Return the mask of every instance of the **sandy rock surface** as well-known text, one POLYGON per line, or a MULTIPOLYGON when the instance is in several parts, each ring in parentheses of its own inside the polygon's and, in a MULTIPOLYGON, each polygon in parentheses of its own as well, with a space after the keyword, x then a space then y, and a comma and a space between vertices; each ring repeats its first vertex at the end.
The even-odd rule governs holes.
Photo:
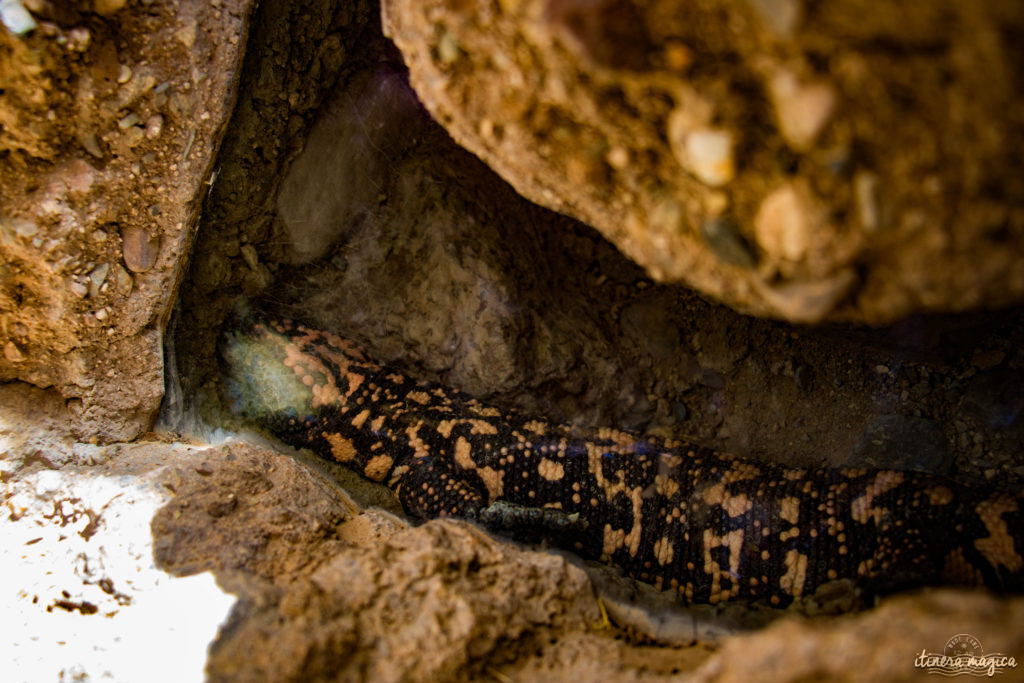
POLYGON ((242 52, 247 1, 226 0, 215 4, 163 2, 120 7, 123 2, 86 11, 87 4, 33 3, 35 28, 21 35, 0 31, 0 276, 0 382, 16 379, 60 391, 79 437, 106 440, 132 439, 149 426, 163 393, 162 338, 168 318, 219 139, 232 106, 233 87, 242 52))
POLYGON ((845 0, 827 3, 751 0, 677 2, 507 0, 456 3, 384 0, 384 29, 403 52, 416 93, 458 142, 478 155, 528 199, 590 223, 657 280, 685 283, 740 310, 798 322, 838 319, 882 323, 916 312, 960 310, 1020 302, 1024 293, 1024 190, 1019 142, 1024 129, 1018 47, 1024 32, 1024 10, 1013 0, 966 4, 953 0, 916 5, 845 0))

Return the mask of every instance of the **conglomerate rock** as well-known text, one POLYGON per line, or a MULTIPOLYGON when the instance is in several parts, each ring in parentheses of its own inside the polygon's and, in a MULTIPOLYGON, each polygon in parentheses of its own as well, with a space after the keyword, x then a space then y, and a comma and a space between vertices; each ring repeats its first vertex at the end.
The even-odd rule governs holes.
POLYGON ((124 2, 98 2, 93 13, 89 3, 33 3, 35 28, 18 35, 0 27, 0 352, 0 382, 17 379, 42 387, 57 387, 81 439, 130 440, 149 426, 163 393, 162 338, 222 128, 230 112, 249 1, 225 0, 217 3, 147 3, 121 8, 124 2))
POLYGON ((384 30, 402 50, 421 100, 460 144, 477 154, 527 198, 593 225, 658 280, 682 281, 740 310, 804 323, 828 319, 882 323, 916 312, 1008 305, 1024 297, 1024 111, 1021 73, 1024 6, 1014 0, 912 2, 845 0, 819 4, 797 0, 471 0, 467 2, 383 0, 384 30))

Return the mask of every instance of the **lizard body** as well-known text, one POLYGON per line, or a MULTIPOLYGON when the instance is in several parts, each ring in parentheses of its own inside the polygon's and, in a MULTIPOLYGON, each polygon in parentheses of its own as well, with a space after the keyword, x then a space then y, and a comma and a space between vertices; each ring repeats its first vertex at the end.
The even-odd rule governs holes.
POLYGON ((756 463, 682 441, 660 439, 609 428, 581 429, 490 407, 454 389, 413 379, 373 362, 353 341, 287 321, 249 320, 226 333, 221 348, 231 393, 242 411, 288 444, 310 449, 393 489, 407 513, 416 518, 464 517, 502 528, 534 527, 582 556, 616 565, 632 576, 662 589, 674 589, 691 602, 759 600, 782 607, 835 579, 848 579, 868 594, 941 583, 989 586, 998 590, 1024 590, 1024 499, 965 487, 946 479, 921 473, 862 469, 795 469, 756 463))

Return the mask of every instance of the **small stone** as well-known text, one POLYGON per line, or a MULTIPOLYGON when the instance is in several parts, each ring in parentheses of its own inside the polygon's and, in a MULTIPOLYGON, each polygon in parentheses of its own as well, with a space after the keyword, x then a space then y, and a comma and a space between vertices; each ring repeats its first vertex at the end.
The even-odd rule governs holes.
POLYGON ((772 285, 759 281, 755 281, 758 291, 767 303, 774 308, 779 316, 792 322, 816 323, 822 320, 850 290, 857 279, 855 272, 848 268, 829 278, 806 281, 795 281, 772 285))
POLYGON ((85 297, 89 292, 88 287, 83 283, 76 280, 71 280, 68 286, 69 290, 75 295, 80 298, 85 297))
POLYGON ((118 264, 113 264, 112 271, 111 280, 119 293, 126 295, 130 294, 133 284, 133 278, 127 271, 118 264))
POLYGON ((91 188, 95 178, 95 171, 89 163, 82 159, 74 159, 68 163, 64 170, 63 179, 70 193, 82 195, 88 193, 91 188))
POLYGON ((240 249, 241 254, 248 267, 252 270, 257 270, 258 264, 258 254, 255 248, 252 244, 245 244, 240 249))
POLYGON ((793 72, 786 70, 774 75, 769 84, 769 92, 776 114, 781 134, 792 148, 802 152, 810 147, 829 121, 835 109, 837 98, 834 87, 826 81, 817 81, 810 83, 801 83, 793 72))
POLYGON ((606 156, 606 160, 610 166, 618 170, 624 169, 629 164, 630 158, 629 153, 624 147, 618 146, 613 146, 608 152, 606 156))
POLYGON ((664 56, 665 64, 669 69, 679 72, 684 72, 693 64, 695 57, 693 51, 685 44, 677 40, 673 40, 668 42, 664 50, 664 56))
POLYGON ((117 82, 122 85, 126 83, 131 79, 132 75, 132 71, 131 67, 126 64, 122 64, 120 70, 117 74, 117 82))
POLYGON ((138 124, 140 120, 138 115, 134 112, 131 112, 118 121, 118 125, 122 130, 126 130, 138 124))
POLYGON ((761 202, 754 221, 755 235, 758 245, 768 254, 791 261, 799 261, 806 255, 810 246, 813 228, 812 210, 808 202, 792 183, 786 183, 773 191, 761 202))
POLYGON ((703 205, 706 212, 711 216, 720 216, 729 208, 730 202, 728 194, 721 191, 714 191, 706 193, 703 199, 703 205))
POLYGON ((38 234, 38 227, 35 222, 28 219, 15 217, 16 218, 0 218, 0 231, 10 238, 16 236, 22 239, 27 240, 34 237, 38 234))
POLYGON ((91 40, 91 35, 88 29, 84 27, 76 27, 71 29, 68 33, 67 45, 69 49, 82 53, 88 50, 91 40))
POLYGON ((37 24, 32 16, 25 8, 19 0, 0 0, 0 20, 12 34, 19 36, 23 35, 35 29, 37 24))
POLYGON ((90 281, 89 288, 89 292, 91 296, 95 297, 99 292, 106 279, 110 269, 110 264, 106 263, 103 263, 91 271, 88 276, 90 281))
POLYGON ((437 54, 439 59, 442 64, 450 64, 459 59, 461 50, 457 40, 449 31, 443 31, 438 41, 437 48, 437 54))
POLYGON ((148 139, 155 139, 161 134, 164 122, 163 115, 157 114, 147 118, 145 129, 145 134, 148 139))
POLYGON ((197 34, 197 26, 195 21, 191 21, 189 24, 179 29, 174 33, 174 37, 189 50, 194 46, 197 34))
POLYGON ((756 265, 756 257, 748 242, 740 232, 738 226, 735 221, 728 217, 716 217, 702 222, 701 229, 701 234, 704 240, 719 259, 730 264, 750 269, 756 265))
POLYGON ((887 375, 891 372, 888 367, 882 364, 874 366, 874 371, 878 374, 883 375, 887 375))
POLYGON ((78 141, 87 152, 92 156, 98 159, 102 159, 104 155, 98 141, 96 135, 92 132, 86 132, 79 135, 78 141))
POLYGON ((99 242, 104 242, 108 237, 108 233, 101 229, 97 229, 92 232, 91 236, 94 241, 99 242))
POLYGON ((101 322, 107 319, 108 313, 105 308, 101 308, 95 312, 95 318, 101 322))
MULTIPOLYGON (((125 140, 129 147, 134 147, 140 144, 145 137, 145 130, 140 126, 133 126, 126 130, 124 134, 125 140)), ((141 167, 135 162, 132 166, 133 172, 137 175, 141 172, 141 167)))
POLYGON ((25 358, 23 353, 13 341, 8 341, 4 348, 4 357, 10 362, 15 363, 22 362, 25 358))
POLYGON ((801 0, 748 0, 769 26, 778 34, 785 37, 790 37, 802 20, 803 10, 801 0))
POLYGON ((734 146, 734 136, 730 131, 714 128, 698 128, 686 134, 679 159, 682 166, 702 182, 713 187, 718 187, 728 183, 735 177, 734 146))
POLYGON ((880 217, 878 195, 878 177, 873 173, 861 171, 856 174, 853 181, 855 202, 861 225, 869 232, 877 230, 880 225, 880 217))
POLYGON ((154 266, 158 255, 159 245, 159 237, 148 233, 143 227, 131 225, 121 229, 122 245, 122 254, 125 264, 129 270, 137 273, 146 272, 154 266))
POLYGON ((127 0, 93 0, 93 6, 95 13, 103 15, 109 15, 116 12, 125 6, 127 0))

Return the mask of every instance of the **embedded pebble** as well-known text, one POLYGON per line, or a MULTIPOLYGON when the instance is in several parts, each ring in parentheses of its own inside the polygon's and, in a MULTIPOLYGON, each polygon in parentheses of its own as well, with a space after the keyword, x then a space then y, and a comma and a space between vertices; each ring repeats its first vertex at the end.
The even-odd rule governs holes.
POLYGON ((730 131, 714 128, 698 128, 688 133, 684 140, 681 161, 683 167, 701 181, 713 187, 721 186, 731 181, 735 176, 734 147, 734 136, 730 131))
POLYGON ((717 217, 703 221, 701 228, 701 234, 704 240, 719 259, 733 265, 750 268, 756 265, 756 258, 750 246, 741 234, 735 221, 728 217, 717 217))
POLYGON ((114 264, 112 271, 111 280, 119 293, 126 295, 130 293, 133 285, 133 278, 127 271, 118 264, 114 264))
POLYGON ((129 270, 138 273, 145 272, 151 269, 156 262, 159 246, 159 236, 151 235, 142 227, 131 225, 121 229, 122 245, 122 254, 125 264, 129 270))
POLYGON ((106 308, 102 308, 96 311, 94 315, 96 319, 102 322, 107 319, 108 313, 106 308))
POLYGON ((94 180, 95 172, 92 166, 87 162, 81 159, 76 159, 69 162, 66 167, 63 175, 63 179, 70 193, 75 194, 86 194, 91 188, 94 180))
POLYGON ((792 183, 786 183, 769 194, 761 203, 754 221, 755 234, 758 245, 769 254, 792 261, 798 261, 805 256, 810 245, 812 229, 812 222, 808 203, 792 183))
POLYGON ((98 159, 103 159, 103 153, 99 145, 98 139, 94 133, 90 132, 80 134, 79 142, 86 151, 92 156, 98 159))
POLYGON ((879 226, 880 222, 878 202, 878 176, 873 173, 862 171, 856 174, 853 181, 854 197, 861 225, 868 231, 875 231, 879 226))
POLYGON ((618 170, 625 168, 629 165, 630 157, 629 152, 624 148, 620 146, 614 146, 607 152, 606 159, 609 165, 618 170))
POLYGON ((817 81, 810 83, 801 83, 792 72, 782 71, 772 78, 769 84, 769 92, 776 114, 781 134, 793 149, 804 150, 810 147, 829 121, 835 109, 837 98, 834 87, 830 83, 823 81, 817 81))
MULTIPOLYGON (((140 126, 133 126, 125 131, 125 140, 130 147, 136 147, 145 137, 145 130, 140 126)), ((133 165, 133 172, 137 174, 141 171, 137 166, 137 165, 133 165)))
POLYGON ((28 239, 38 235, 38 227, 33 221, 23 218, 0 218, 0 231, 9 238, 17 236, 23 239, 28 239))
POLYGON ((91 42, 91 35, 88 29, 84 27, 75 27, 68 32, 67 47, 72 50, 79 52, 85 52, 88 48, 91 42))
POLYGON ((757 286, 760 293, 767 303, 773 307, 780 316, 793 322, 808 323, 817 323, 833 309, 842 298, 846 296, 857 280, 855 272, 848 268, 829 278, 806 281, 795 281, 772 285, 758 281, 757 286))
POLYGON ((20 362, 24 360, 25 356, 19 348, 13 341, 9 341, 4 347, 4 357, 10 362, 20 362))
POLYGON ((68 286, 69 290, 75 295, 80 298, 85 297, 89 292, 89 288, 83 283, 79 282, 76 280, 72 280, 68 286))
POLYGON ((138 124, 140 120, 138 114, 131 112, 118 121, 118 125, 122 130, 126 130, 138 124))
POLYGON ((25 8, 19 0, 0 0, 0 20, 12 34, 19 36, 23 35, 35 29, 37 25, 31 14, 25 8))
POLYGON ((89 289, 90 295, 95 297, 99 292, 101 287, 106 279, 110 269, 110 265, 107 263, 103 263, 91 271, 88 276, 90 281, 89 289))
POLYGON ((780 35, 786 37, 790 36, 800 23, 802 19, 803 11, 801 0, 749 0, 749 2, 773 30, 780 35))
POLYGON ((128 0, 93 0, 93 7, 95 12, 101 15, 110 15, 124 7, 127 1, 128 0))
POLYGON ((132 75, 132 71, 130 67, 126 65, 122 64, 120 67, 119 74, 117 78, 118 84, 122 84, 126 83, 130 79, 132 75))
POLYGON ((155 139, 161 134, 164 121, 163 116, 159 114, 155 114, 147 119, 145 129, 145 134, 148 139, 155 139))
POLYGON ((240 249, 241 255, 249 268, 255 271, 258 265, 258 255, 255 247, 251 244, 245 244, 240 249))
POLYGON ((444 31, 441 35, 437 45, 437 51, 439 60, 446 65, 454 62, 460 57, 461 49, 456 39, 449 31, 444 31))
POLYGON ((174 33, 174 37, 183 45, 190 50, 195 43, 197 32, 197 26, 194 20, 187 25, 181 28, 174 33))

